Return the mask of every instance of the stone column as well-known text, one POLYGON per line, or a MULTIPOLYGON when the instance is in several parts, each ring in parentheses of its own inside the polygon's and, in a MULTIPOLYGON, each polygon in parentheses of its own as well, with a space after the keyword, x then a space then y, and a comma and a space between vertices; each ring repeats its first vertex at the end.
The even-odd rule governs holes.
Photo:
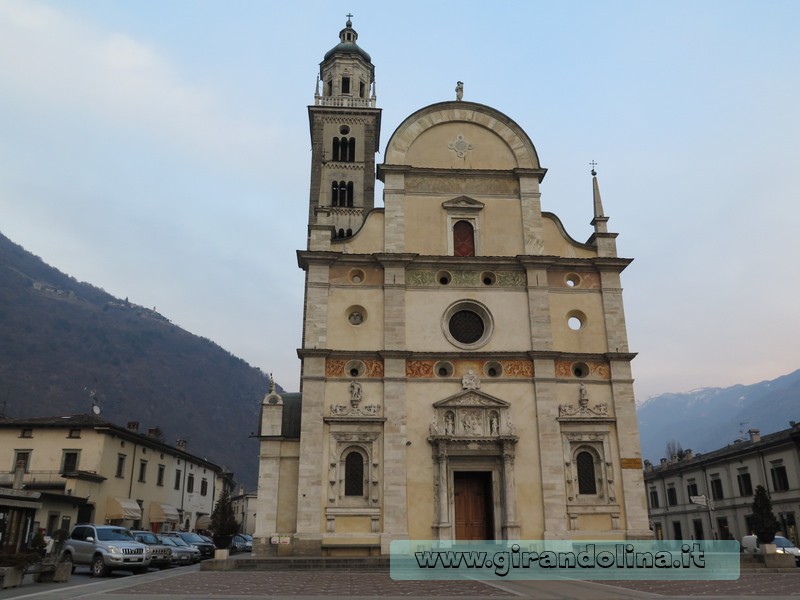
POLYGON ((505 440, 501 442, 502 446, 502 469, 504 504, 504 512, 502 530, 503 538, 507 540, 515 540, 520 539, 520 528, 516 514, 516 493, 515 489, 514 454, 514 448, 515 440, 505 440))
POLYGON ((435 468, 434 476, 435 478, 434 511, 436 518, 433 528, 437 531, 437 540, 450 540, 452 537, 449 520, 449 489, 447 472, 448 468, 447 441, 440 440, 434 444, 433 453, 435 468))

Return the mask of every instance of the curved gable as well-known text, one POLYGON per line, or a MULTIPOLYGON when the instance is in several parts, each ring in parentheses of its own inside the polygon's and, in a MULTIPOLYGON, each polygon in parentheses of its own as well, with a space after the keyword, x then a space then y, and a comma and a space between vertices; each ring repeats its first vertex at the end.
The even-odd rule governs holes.
POLYGON ((434 104, 420 110, 408 117, 392 135, 387 146, 385 164, 432 168, 509 170, 518 168, 531 169, 540 169, 539 159, 534 146, 525 132, 514 121, 493 108, 480 104, 457 101, 434 104))

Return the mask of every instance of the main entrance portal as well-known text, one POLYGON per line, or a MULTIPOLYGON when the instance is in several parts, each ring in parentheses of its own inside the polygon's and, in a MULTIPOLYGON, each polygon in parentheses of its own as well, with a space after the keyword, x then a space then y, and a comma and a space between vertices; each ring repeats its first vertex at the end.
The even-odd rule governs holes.
POLYGON ((456 540, 485 540, 494 538, 493 525, 491 472, 454 472, 454 504, 456 535, 456 540))

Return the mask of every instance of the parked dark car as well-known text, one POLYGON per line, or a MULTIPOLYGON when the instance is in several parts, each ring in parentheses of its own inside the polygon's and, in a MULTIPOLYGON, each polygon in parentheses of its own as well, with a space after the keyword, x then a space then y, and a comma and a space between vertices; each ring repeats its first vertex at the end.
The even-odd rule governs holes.
POLYGON ((229 550, 232 553, 246 552, 246 540, 240 535, 234 535, 231 539, 229 550))
POLYGON ((246 534, 236 534, 232 539, 230 548, 231 552, 248 552, 252 551, 252 537, 246 534))
POLYGON ((145 544, 151 548, 151 566, 163 569, 170 567, 172 564, 172 551, 170 547, 163 544, 153 532, 144 530, 132 530, 131 533, 135 541, 145 544))
POLYGON ((198 534, 190 532, 171 532, 163 534, 179 538, 189 545, 198 549, 201 555, 201 559, 213 558, 216 548, 214 544, 208 542, 198 535, 198 534))
POLYGON ((189 565, 194 564, 200 561, 200 552, 198 549, 188 545, 182 539, 175 537, 158 535, 159 541, 170 548, 172 553, 172 565, 175 566, 189 565))

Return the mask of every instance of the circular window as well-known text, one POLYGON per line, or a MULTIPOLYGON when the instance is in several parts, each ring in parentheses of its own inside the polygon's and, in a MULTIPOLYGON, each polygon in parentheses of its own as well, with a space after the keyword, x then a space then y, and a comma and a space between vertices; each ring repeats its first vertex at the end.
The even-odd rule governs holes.
POLYGON ((577 287, 581 284, 581 279, 579 275, 575 273, 570 273, 565 276, 565 282, 568 287, 577 287))
POLYGON ((367 313, 364 307, 357 305, 353 305, 346 310, 345 313, 350 324, 354 326, 358 326, 362 324, 367 318, 367 313))
POLYGON ((352 269, 349 273, 348 277, 351 283, 358 284, 362 283, 365 279, 365 275, 363 271, 359 269, 352 269))
POLYGON ((434 372, 437 377, 449 377, 453 375, 454 368, 451 362, 445 361, 439 361, 434 366, 434 372))
POLYGON ((436 276, 438 282, 442 285, 448 285, 451 281, 451 274, 446 271, 439 271, 436 276))
POLYGON ((567 323, 570 329, 574 331, 577 331, 583 328, 586 322, 586 315, 580 311, 572 311, 567 314, 567 323))
POLYGON ((493 378, 499 377, 503 374, 503 370, 502 366, 499 362, 493 361, 485 364, 484 369, 486 376, 493 378))
POLYGON ((344 371, 346 376, 352 377, 354 378, 363 376, 366 370, 366 366, 362 361, 358 360, 353 360, 346 363, 344 371))
POLYGON ((442 323, 443 330, 448 340, 456 346, 465 349, 475 349, 481 347, 487 343, 492 333, 493 323, 490 313, 482 304, 472 300, 458 302, 450 306, 445 313, 442 323))
POLYGON ((494 273, 490 272, 483 272, 481 275, 481 280, 484 285, 489 286, 494 285, 496 281, 496 277, 494 273))
POLYGON ((340 127, 339 131, 341 135, 346 135, 350 133, 350 129, 349 126, 345 125, 344 125, 340 127))
POLYGON ((589 375, 590 370, 587 364, 582 362, 572 363, 571 369, 572 373, 576 377, 580 378, 584 378, 589 375))

